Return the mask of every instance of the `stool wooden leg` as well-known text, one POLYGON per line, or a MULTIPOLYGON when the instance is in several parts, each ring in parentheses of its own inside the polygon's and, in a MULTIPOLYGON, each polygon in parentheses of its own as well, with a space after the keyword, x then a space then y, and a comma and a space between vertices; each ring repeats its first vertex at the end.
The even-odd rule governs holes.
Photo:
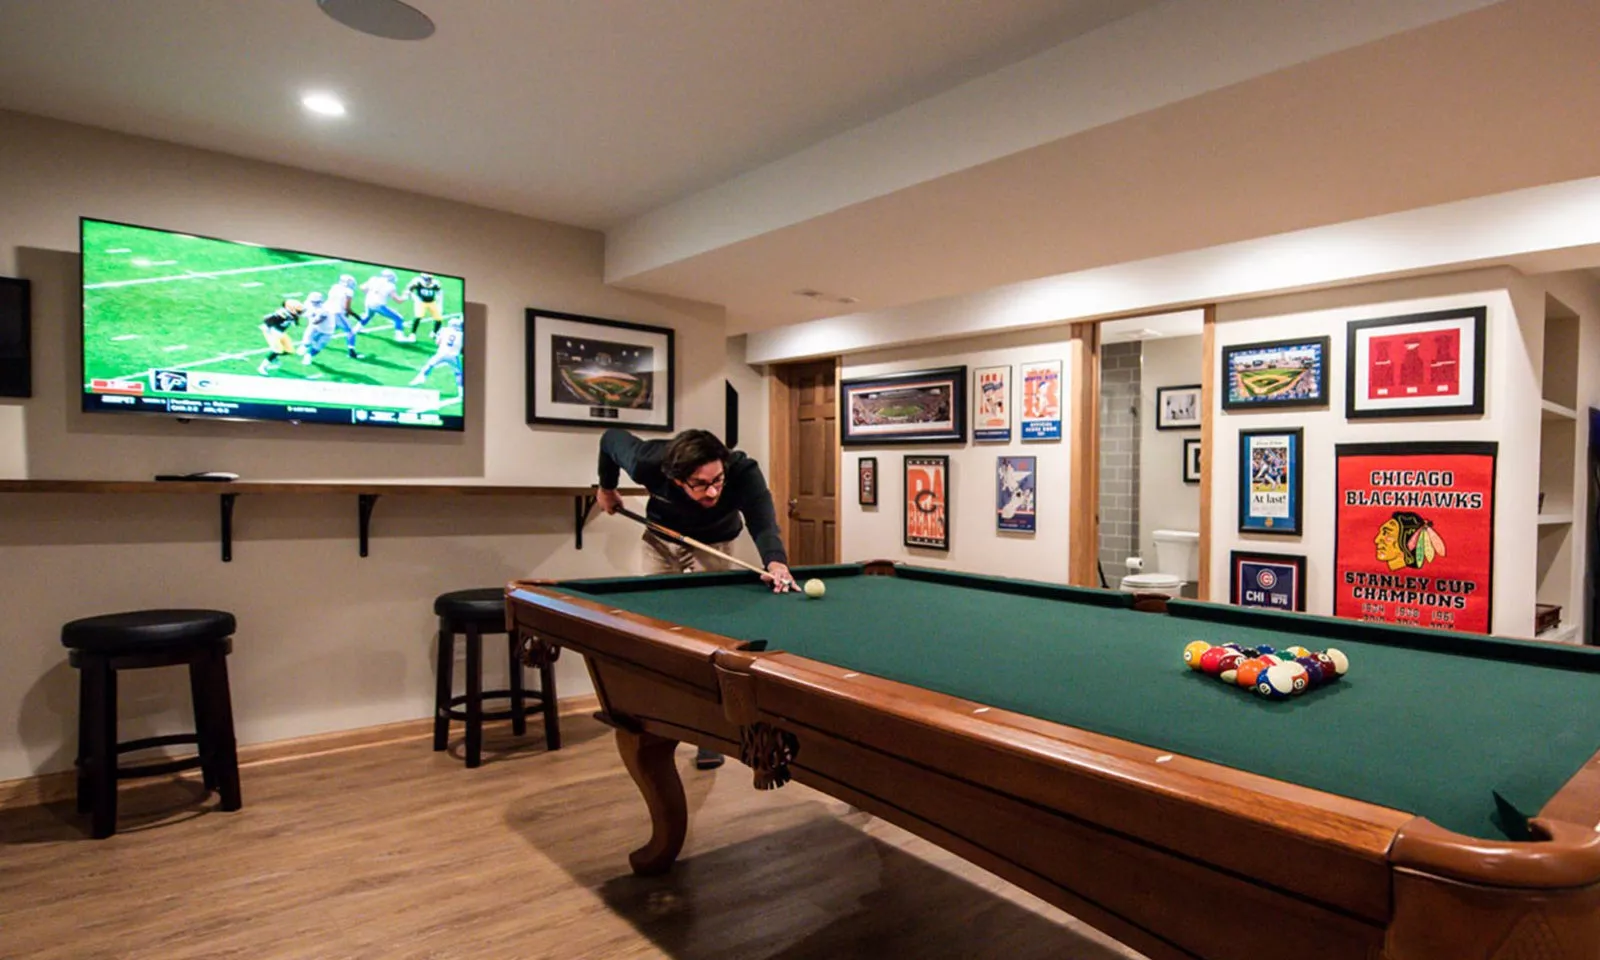
POLYGON ((86 675, 87 701, 81 708, 92 712, 89 727, 89 744, 86 751, 91 800, 91 820, 92 836, 97 839, 107 838, 115 834, 117 815, 117 675, 105 657, 84 657, 82 668, 86 675))
POLYGON ((214 649, 205 655, 209 662, 205 672, 206 692, 207 730, 203 737, 215 756, 214 773, 220 798, 219 808, 224 811, 236 811, 242 807, 242 800, 235 733, 233 723, 226 655, 219 649, 214 649))
POLYGON ((440 617, 436 671, 436 697, 433 736, 433 751, 443 751, 447 749, 450 723, 449 713, 451 699, 453 695, 453 672, 455 635, 448 620, 440 617))
POLYGON ((76 802, 78 814, 88 814, 92 808, 92 783, 89 764, 89 748, 92 737, 92 725, 94 714, 91 708, 94 693, 91 689, 90 672, 85 666, 79 669, 79 716, 76 767, 76 802))
POLYGON ((519 645, 517 636, 514 631, 508 635, 508 673, 513 734, 517 736, 525 736, 527 727, 525 712, 526 699, 524 681, 523 665, 519 656, 519 645))
POLYGON ((561 745, 558 699, 556 689, 554 664, 546 663, 540 669, 541 694, 546 745, 548 750, 559 750, 561 745))
POLYGON ((482 739, 482 651, 481 634, 476 625, 469 623, 466 628, 466 722, 465 765, 469 768, 475 768, 481 765, 482 739))
POLYGON ((211 725, 207 703, 207 687, 206 666, 204 660, 198 658, 188 664, 191 692, 191 700, 195 724, 198 754, 201 761, 202 783, 207 792, 217 789, 216 752, 208 737, 211 725))

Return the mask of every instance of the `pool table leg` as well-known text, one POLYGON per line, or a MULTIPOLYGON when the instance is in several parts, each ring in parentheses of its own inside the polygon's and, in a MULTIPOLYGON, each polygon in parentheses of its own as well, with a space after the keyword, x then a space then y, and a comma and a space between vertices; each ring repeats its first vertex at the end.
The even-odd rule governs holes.
POLYGON ((683 787, 674 762, 674 752, 679 742, 642 731, 635 732, 618 728, 615 736, 622 760, 641 792, 651 815, 652 836, 646 845, 630 853, 629 860, 635 873, 644 876, 661 874, 669 870, 683 847, 687 830, 687 806, 683 787))

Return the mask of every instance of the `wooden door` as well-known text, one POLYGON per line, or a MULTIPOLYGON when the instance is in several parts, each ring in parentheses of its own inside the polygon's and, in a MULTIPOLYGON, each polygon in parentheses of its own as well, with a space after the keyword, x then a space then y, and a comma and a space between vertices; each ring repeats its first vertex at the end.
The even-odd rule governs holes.
POLYGON ((836 396, 837 362, 828 360, 774 367, 772 452, 774 477, 772 484, 779 513, 783 523, 791 565, 833 563, 838 561, 838 477, 839 443, 836 396))

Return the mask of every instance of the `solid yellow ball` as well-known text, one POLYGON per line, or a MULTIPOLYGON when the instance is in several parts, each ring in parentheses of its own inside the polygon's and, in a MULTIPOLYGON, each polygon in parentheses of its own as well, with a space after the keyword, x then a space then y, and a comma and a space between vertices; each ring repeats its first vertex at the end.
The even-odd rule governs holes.
POLYGON ((806 581, 804 585, 804 592, 808 598, 821 598, 825 593, 825 585, 822 580, 813 578, 806 581))

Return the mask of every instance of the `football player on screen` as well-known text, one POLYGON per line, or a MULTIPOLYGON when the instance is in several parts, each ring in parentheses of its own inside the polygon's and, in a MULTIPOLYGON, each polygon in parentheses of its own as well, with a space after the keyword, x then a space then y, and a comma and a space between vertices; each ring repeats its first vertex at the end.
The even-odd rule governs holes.
POLYGON ((310 365, 318 354, 325 348, 335 333, 335 317, 327 308, 323 294, 319 292, 313 292, 308 295, 304 305, 303 316, 306 322, 306 328, 297 352, 301 355, 303 365, 310 365))
POLYGON ((436 352, 409 383, 413 386, 423 385, 431 372, 437 365, 448 365, 453 372, 456 386, 456 397, 463 393, 463 369, 461 356, 464 338, 463 319, 459 314, 451 317, 448 324, 438 338, 436 352))
POLYGON ((381 273, 370 277, 360 288, 364 294, 364 312, 361 318, 359 330, 364 332, 367 325, 377 316, 385 316, 392 320, 395 342, 413 342, 416 338, 414 334, 407 334, 404 329, 404 318, 389 303, 406 303, 406 297, 398 292, 396 273, 390 269, 384 269, 381 273))
POLYGON ((433 320, 432 339, 438 340, 443 320, 443 295, 442 286, 430 273, 421 273, 407 285, 405 292, 413 301, 413 317, 411 331, 414 340, 420 323, 424 318, 433 320))
POLYGON ((366 359, 355 350, 357 336, 360 331, 360 316, 353 310, 352 303, 357 287, 355 279, 352 275, 344 274, 330 289, 325 301, 325 309, 334 322, 338 333, 344 334, 348 355, 353 359, 366 359))
POLYGON ((269 355, 257 366, 258 375, 269 375, 276 369, 280 357, 297 352, 295 346, 289 335, 289 328, 299 323, 305 307, 299 300, 285 299, 280 307, 262 318, 260 325, 269 349, 269 355))

